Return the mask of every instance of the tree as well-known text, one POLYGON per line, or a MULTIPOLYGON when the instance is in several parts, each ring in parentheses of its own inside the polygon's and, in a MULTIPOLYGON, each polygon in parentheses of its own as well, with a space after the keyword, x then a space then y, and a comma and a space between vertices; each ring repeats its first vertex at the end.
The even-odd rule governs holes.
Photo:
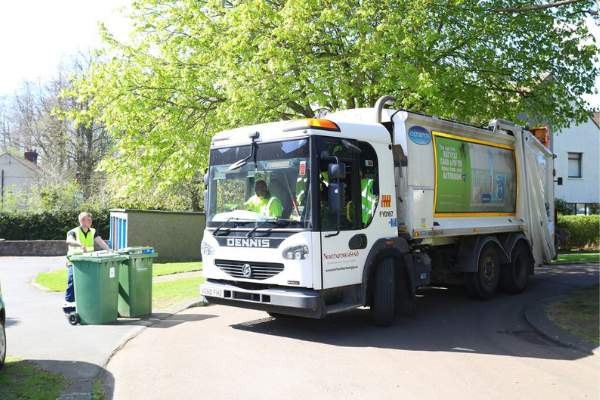
POLYGON ((512 8, 525 8, 517 0, 490 0, 479 2, 460 0, 431 1, 423 0, 286 0, 204 0, 188 1, 136 0, 132 17, 136 26, 131 41, 120 43, 103 30, 107 47, 100 62, 94 64, 89 75, 77 83, 75 94, 83 101, 94 98, 85 113, 72 114, 80 119, 92 116, 103 120, 118 146, 116 157, 103 161, 103 168, 129 178, 127 188, 155 186, 160 191, 189 180, 208 164, 206 156, 210 138, 214 132, 246 124, 302 117, 313 117, 317 108, 339 109, 372 106, 382 94, 396 95, 399 107, 472 123, 485 123, 492 118, 514 119, 522 111, 540 120, 548 119, 557 129, 587 116, 586 110, 568 101, 592 90, 597 71, 598 50, 584 24, 584 14, 597 6, 593 0, 569 2, 548 9, 541 0, 529 2, 540 7, 528 11, 506 12, 512 8), (543 80, 549 74, 554 78, 543 80))
POLYGON ((56 75, 47 82, 25 82, 12 96, 5 98, 3 110, 2 136, 4 147, 12 147, 21 149, 30 148, 36 149, 40 156, 40 162, 49 173, 49 177, 56 177, 51 184, 55 186, 64 183, 66 191, 69 179, 77 182, 85 198, 89 198, 97 187, 102 185, 103 175, 95 171, 99 163, 108 153, 111 147, 110 138, 103 126, 90 117, 86 124, 75 123, 61 116, 57 110, 85 113, 89 99, 83 101, 67 96, 61 96, 62 91, 70 87, 70 81, 73 76, 84 74, 91 62, 91 55, 80 54, 58 67, 56 75))

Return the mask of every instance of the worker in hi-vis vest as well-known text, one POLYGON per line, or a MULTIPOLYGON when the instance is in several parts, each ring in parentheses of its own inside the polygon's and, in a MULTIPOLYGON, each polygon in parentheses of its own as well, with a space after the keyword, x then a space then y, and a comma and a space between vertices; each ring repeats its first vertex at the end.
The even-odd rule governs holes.
MULTIPOLYGON (((264 180, 257 180, 254 186, 255 194, 246 201, 240 208, 240 209, 252 211, 268 217, 282 217, 282 203, 277 197, 271 196, 268 192, 267 185, 264 180)), ((236 206, 232 209, 238 209, 236 206)))
POLYGON ((370 222, 373 217, 374 212, 377 201, 377 196, 373 194, 373 189, 374 179, 361 179, 361 198, 362 218, 363 226, 367 226, 370 222))
MULTIPOLYGON (((91 228, 92 224, 92 214, 88 212, 81 212, 78 218, 80 225, 67 233, 66 241, 68 245, 68 251, 67 255, 79 254, 94 251, 94 244, 98 244, 103 250, 110 250, 109 246, 105 243, 95 229, 91 228)), ((68 273, 68 283, 65 295, 65 300, 63 304, 63 310, 66 316, 71 312, 75 312, 75 297, 73 275, 73 267, 72 263, 67 261, 68 273)))

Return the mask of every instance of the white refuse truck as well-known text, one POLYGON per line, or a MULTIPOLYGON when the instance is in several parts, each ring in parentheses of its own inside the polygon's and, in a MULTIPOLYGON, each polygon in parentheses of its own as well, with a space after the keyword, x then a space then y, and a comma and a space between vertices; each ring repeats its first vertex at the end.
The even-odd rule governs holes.
POLYGON ((384 108, 396 99, 384 95, 373 108, 344 110, 318 118, 255 125, 218 133, 212 138, 205 196, 206 228, 201 246, 205 282, 199 289, 207 302, 261 310, 271 313, 317 318, 356 307, 369 307, 376 325, 391 325, 396 312, 414 312, 418 286, 466 284, 471 295, 488 300, 499 289, 512 294, 524 291, 535 266, 550 262, 555 255, 554 226, 553 154, 527 130, 509 121, 492 120, 487 128, 477 127, 411 112, 384 108), (269 192, 255 199, 254 183, 265 181, 269 192))

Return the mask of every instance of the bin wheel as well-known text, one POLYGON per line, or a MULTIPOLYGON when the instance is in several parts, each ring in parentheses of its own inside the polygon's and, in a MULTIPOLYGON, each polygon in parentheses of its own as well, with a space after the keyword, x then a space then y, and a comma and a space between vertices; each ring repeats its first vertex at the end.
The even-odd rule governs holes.
POLYGON ((71 325, 76 325, 80 322, 80 318, 78 314, 79 313, 73 312, 69 314, 68 320, 71 325))

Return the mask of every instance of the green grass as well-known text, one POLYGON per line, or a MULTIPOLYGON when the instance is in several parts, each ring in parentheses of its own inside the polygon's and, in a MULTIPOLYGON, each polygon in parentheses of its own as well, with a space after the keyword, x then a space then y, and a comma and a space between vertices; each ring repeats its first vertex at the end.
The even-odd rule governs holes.
POLYGON ((199 285, 206 280, 202 277, 196 277, 192 278, 187 278, 164 282, 154 283, 152 290, 152 305, 154 309, 165 310, 171 306, 183 301, 195 298, 200 297, 199 290, 199 285))
POLYGON ((600 253, 596 252, 597 253, 578 253, 574 252, 572 253, 562 253, 558 254, 558 259, 551 262, 600 262, 600 253))
POLYGON ((102 400, 105 398, 104 381, 103 379, 93 380, 93 383, 92 400, 102 400))
POLYGON ((559 300, 553 302, 548 305, 545 310, 546 314, 550 320, 565 330, 574 334, 588 341, 598 345, 600 340, 599 295, 599 291, 600 285, 595 285, 575 292, 559 300))
POLYGON ((36 277, 36 282, 41 285, 47 288, 53 292, 65 291, 67 286, 68 272, 66 268, 63 270, 54 271, 46 273, 39 273, 36 277))
MULTIPOLYGON (((68 272, 66 268, 61 270, 38 274, 36 278, 36 282, 54 292, 58 292, 65 291, 67 286, 68 272)), ((161 263, 153 264, 153 277, 193 271, 202 271, 202 262, 185 262, 183 263, 161 263)))
POLYGON ((161 263, 153 264, 153 277, 172 274, 179 273, 195 271, 202 271, 202 262, 183 262, 181 263, 161 263))
POLYGON ((61 391, 67 388, 70 383, 62 374, 49 372, 45 370, 40 366, 31 362, 7 355, 6 363, 4 367, 0 372, 0 399, 27 399, 38 400, 55 399, 59 397, 61 391))

